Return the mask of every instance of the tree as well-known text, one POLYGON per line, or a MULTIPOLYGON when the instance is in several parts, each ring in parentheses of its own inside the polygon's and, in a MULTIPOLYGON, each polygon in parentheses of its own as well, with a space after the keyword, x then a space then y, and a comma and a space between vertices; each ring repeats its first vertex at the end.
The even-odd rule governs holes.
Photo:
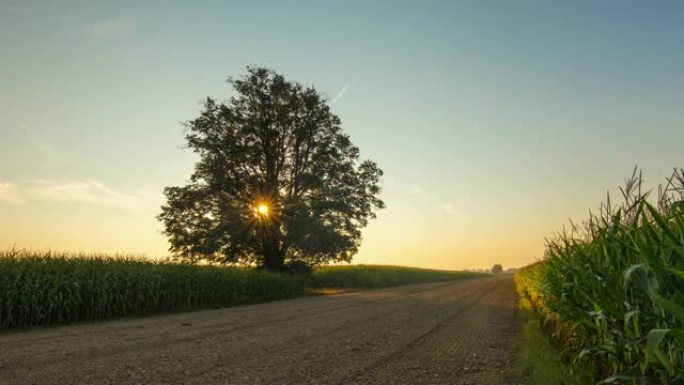
POLYGON ((188 123, 187 145, 200 156, 188 184, 180 187, 168 187, 164 190, 167 200, 158 218, 164 223, 164 234, 168 236, 172 253, 184 259, 234 263, 256 264, 270 270, 281 270, 286 261, 301 261, 311 264, 335 261, 350 261, 361 243, 361 230, 384 204, 379 198, 381 171, 373 161, 359 161, 359 150, 341 130, 339 117, 331 113, 325 100, 314 88, 291 82, 268 68, 249 68, 242 78, 227 80, 237 93, 224 104, 207 97, 202 115, 188 123))
POLYGON ((491 272, 495 274, 500 273, 503 271, 502 265, 500 264, 494 264, 491 270, 491 272))

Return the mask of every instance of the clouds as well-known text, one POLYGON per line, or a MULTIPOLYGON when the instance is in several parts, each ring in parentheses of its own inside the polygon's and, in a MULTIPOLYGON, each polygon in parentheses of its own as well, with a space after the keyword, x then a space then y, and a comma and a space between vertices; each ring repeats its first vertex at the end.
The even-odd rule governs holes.
POLYGON ((0 203, 19 204, 22 202, 20 195, 18 193, 17 185, 9 182, 0 182, 0 203))
POLYGON ((139 198, 118 192, 106 186, 101 182, 96 180, 80 181, 55 181, 33 180, 18 183, 6 182, 0 182, 0 203, 20 205, 36 202, 45 202, 59 204, 83 204, 108 207, 130 211, 137 211, 140 207, 141 202, 139 198))
POLYGON ((413 196, 412 200, 415 202, 421 202, 430 206, 433 212, 438 211, 449 216, 456 217, 463 213, 457 209, 457 205, 450 201, 442 201, 444 197, 437 196, 431 191, 427 191, 422 185, 416 184, 408 185, 407 193, 413 196))
POLYGON ((100 38, 120 38, 132 35, 135 31, 136 27, 136 23, 134 19, 130 17, 117 17, 96 22, 89 24, 84 27, 84 31, 87 35, 100 38))
POLYGON ((29 16, 35 14, 35 8, 31 7, 21 6, 13 6, 5 6, 0 8, 0 15, 19 16, 29 16))
POLYGON ((411 185, 409 189, 409 193, 413 195, 419 195, 423 193, 424 191, 424 190, 421 186, 417 185, 411 185))
POLYGON ((454 204, 450 202, 447 203, 441 203, 440 206, 443 211, 447 214, 453 216, 457 215, 457 211, 454 204))

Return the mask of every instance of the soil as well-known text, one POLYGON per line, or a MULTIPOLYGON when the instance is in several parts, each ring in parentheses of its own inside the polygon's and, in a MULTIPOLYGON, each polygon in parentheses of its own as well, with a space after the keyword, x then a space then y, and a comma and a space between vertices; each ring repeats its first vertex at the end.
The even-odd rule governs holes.
POLYGON ((494 277, 446 283, 411 285, 379 290, 311 297, 247 306, 49 328, 0 334, 0 384, 280 384, 421 384, 490 385, 517 384, 513 371, 515 355, 514 346, 519 327, 515 318, 516 296, 511 275, 502 274, 494 277))

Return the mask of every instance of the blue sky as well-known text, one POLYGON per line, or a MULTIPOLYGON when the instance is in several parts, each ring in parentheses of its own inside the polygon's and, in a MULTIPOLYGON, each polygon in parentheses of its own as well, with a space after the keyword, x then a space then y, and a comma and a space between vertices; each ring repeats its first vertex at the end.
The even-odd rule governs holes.
POLYGON ((183 122, 196 117, 206 96, 224 99, 232 94, 224 79, 242 74, 246 65, 264 65, 324 92, 363 156, 373 159, 386 171, 383 197, 389 206, 366 231, 358 262, 458 268, 524 264, 542 255, 544 237, 559 229, 570 218, 581 219, 637 165, 644 169, 648 185, 655 186, 674 166, 682 166, 684 78, 684 6, 677 2, 498 2, 454 1, 168 2, 4 1, 0 3, 0 154, 0 246, 136 252, 158 257, 165 254, 166 244, 155 219, 164 186, 184 183, 193 168, 194 156, 183 148, 183 122))

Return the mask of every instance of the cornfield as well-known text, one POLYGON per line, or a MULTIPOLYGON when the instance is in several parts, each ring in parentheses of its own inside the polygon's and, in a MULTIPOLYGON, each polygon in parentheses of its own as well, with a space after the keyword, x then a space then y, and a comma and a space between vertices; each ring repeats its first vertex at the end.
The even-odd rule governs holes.
POLYGON ((484 273, 461 271, 450 271, 425 269, 396 266, 368 265, 350 265, 346 266, 325 266, 315 269, 311 278, 311 286, 315 287, 338 288, 376 288, 418 283, 437 282, 488 276, 488 273, 484 273))
POLYGON ((220 307, 294 297, 305 293, 306 283, 304 278, 266 272, 253 269, 195 265, 169 262, 158 262, 129 257, 111 257, 95 255, 81 255, 73 256, 48 252, 42 253, 20 250, 0 251, 0 329, 27 327, 183 310, 220 307))
POLYGON ((306 294, 308 286, 319 288, 375 288, 406 284, 444 281, 488 276, 483 273, 433 270, 390 266, 372 266, 362 265, 317 267, 309 278, 268 272, 246 267, 227 267, 189 264, 170 261, 154 261, 139 257, 75 254, 18 250, 0 250, 0 330, 7 329, 39 326, 205 308, 214 308, 296 297, 306 294))
POLYGON ((658 190, 654 201, 649 199, 649 193, 642 193, 642 177, 636 170, 621 189, 623 203, 615 205, 608 199, 601 207, 600 212, 581 225, 573 225, 548 241, 544 260, 519 271, 516 277, 518 291, 548 322, 555 338, 567 351, 573 367, 592 368, 596 382, 634 384, 684 384, 684 170, 677 169, 658 190))

